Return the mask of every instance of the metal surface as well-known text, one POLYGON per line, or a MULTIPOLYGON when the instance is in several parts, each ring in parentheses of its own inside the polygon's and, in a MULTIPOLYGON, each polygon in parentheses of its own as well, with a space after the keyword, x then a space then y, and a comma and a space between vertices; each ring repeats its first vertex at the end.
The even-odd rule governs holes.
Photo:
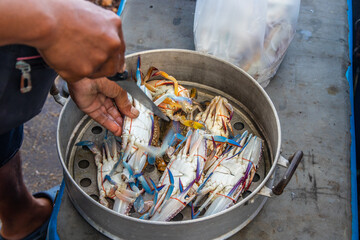
POLYGON ((118 73, 113 76, 107 78, 115 82, 143 105, 150 110, 156 115, 160 117, 162 119, 169 122, 169 118, 163 113, 161 111, 153 102, 139 87, 134 81, 127 81, 128 75, 127 71, 123 72, 125 73, 118 73))
MULTIPOLYGON (((73 146, 70 150, 70 157, 67 165, 68 169, 76 183, 80 186, 82 190, 95 200, 99 201, 99 194, 97 184, 97 169, 95 162, 94 156, 87 148, 73 146)), ((73 132, 73 142, 85 141, 89 140, 100 146, 102 145, 106 130, 100 125, 89 117, 85 116, 75 128, 78 132, 73 132)), ((240 109, 239 103, 235 100, 230 98, 230 102, 234 109, 234 114, 232 119, 234 131, 234 135, 239 134, 246 130, 262 138, 264 138, 254 124, 253 125, 249 119, 247 119, 240 109)), ((253 182, 244 195, 246 197, 257 188, 262 181, 266 176, 271 166, 271 162, 268 148, 265 143, 262 162, 260 164, 253 182)), ((229 96, 225 96, 225 94, 216 89, 212 89, 206 86, 189 82, 179 81, 179 84, 189 89, 194 87, 197 89, 198 95, 197 102, 210 101, 214 96, 221 95, 229 99, 229 96)), ((144 175, 149 177, 157 183, 161 175, 155 167, 149 164, 145 170, 144 175)), ((188 206, 173 219, 184 220, 191 220, 191 208, 188 206)), ((138 214, 133 213, 133 217, 138 217, 138 214)), ((239 198, 238 202, 243 199, 239 198)))
POLYGON ((249 128, 258 130, 266 141, 268 145, 270 165, 268 172, 251 194, 232 207, 220 213, 207 217, 194 220, 187 220, 179 222, 151 222, 120 215, 104 207, 88 196, 74 180, 67 167, 72 147, 76 139, 76 133, 86 125, 85 118, 82 124, 78 125, 79 121, 83 118, 83 113, 78 110, 72 100, 66 104, 61 114, 58 129, 58 150, 62 161, 68 194, 77 209, 88 222, 98 230, 111 237, 115 236, 128 239, 149 238, 166 239, 171 238, 176 239, 221 238, 231 236, 251 221, 258 213, 268 198, 256 194, 263 186, 272 187, 273 180, 271 177, 276 167, 276 163, 279 157, 281 138, 280 123, 275 109, 270 99, 262 88, 242 70, 226 62, 208 56, 185 50, 158 50, 139 53, 128 56, 126 60, 129 71, 136 68, 136 58, 140 53, 142 60, 142 68, 146 69, 151 66, 155 66, 179 79, 184 79, 199 87, 208 86, 210 90, 230 96, 232 101, 240 111, 239 116, 243 117, 249 128), (133 229, 140 229, 140 231, 133 231, 133 229), (74 129, 76 125, 79 129, 74 129))
POLYGON ((286 172, 280 181, 274 186, 273 187, 272 192, 276 195, 281 195, 283 192, 285 188, 291 179, 301 161, 303 157, 303 153, 302 151, 298 151, 288 160, 291 162, 286 172))

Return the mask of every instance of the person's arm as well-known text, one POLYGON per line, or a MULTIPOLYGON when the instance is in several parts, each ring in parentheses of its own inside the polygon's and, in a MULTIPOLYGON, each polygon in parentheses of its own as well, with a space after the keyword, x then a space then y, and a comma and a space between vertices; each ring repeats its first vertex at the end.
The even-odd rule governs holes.
POLYGON ((67 81, 72 82, 87 77, 111 76, 118 71, 122 71, 124 67, 124 59, 125 45, 122 33, 122 26, 120 18, 114 13, 99 7, 92 3, 82 0, 0 0, 0 45, 13 44, 23 44, 36 47, 47 63, 67 81))
POLYGON ((124 71, 124 59, 125 45, 122 32, 122 27, 120 18, 112 12, 101 8, 89 2, 82 0, 0 0, 0 45, 13 44, 24 44, 37 48, 44 59, 62 78, 68 82, 71 96, 80 109, 119 137, 121 133, 122 125, 122 114, 132 118, 139 116, 139 112, 133 107, 127 97, 127 93, 115 83, 104 78, 95 79, 83 78, 88 77, 94 78, 106 76, 111 76, 116 72, 124 71))
POLYGON ((34 46, 41 45, 43 40, 49 35, 54 25, 54 19, 51 15, 50 11, 46 11, 47 8, 46 3, 48 1, 31 1, 27 0, 21 1, 1 0, 0 3, 0 45, 13 44, 24 44, 34 46))

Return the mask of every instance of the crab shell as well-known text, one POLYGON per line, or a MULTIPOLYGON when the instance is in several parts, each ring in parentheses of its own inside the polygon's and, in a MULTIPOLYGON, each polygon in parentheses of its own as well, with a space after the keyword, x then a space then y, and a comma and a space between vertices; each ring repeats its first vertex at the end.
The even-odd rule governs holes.
POLYGON ((234 112, 232 107, 230 103, 224 98, 220 96, 214 97, 209 105, 204 112, 200 112, 194 120, 199 121, 204 123, 208 131, 212 134, 221 136, 228 137, 232 130, 230 122, 232 118, 234 112))
MULTIPOLYGON (((147 85, 151 87, 152 90, 156 90, 151 92, 154 101, 156 100, 163 95, 171 93, 171 94, 175 94, 174 86, 174 82, 173 81, 163 80, 152 80, 147 82, 147 85)), ((163 102, 158 105, 158 106, 168 117, 172 119, 173 114, 179 110, 181 109, 186 113, 190 113, 192 110, 192 105, 187 102, 176 102, 173 100, 168 98, 163 102)), ((180 85, 178 85, 178 96, 189 98, 190 98, 190 94, 189 90, 184 87, 180 85)))
MULTIPOLYGON (((154 121, 153 113, 151 111, 129 95, 128 94, 129 100, 133 102, 133 106, 139 111, 139 116, 133 119, 128 117, 124 118, 122 138, 122 152, 124 152, 123 156, 132 168, 135 174, 140 173, 143 169, 145 165, 147 157, 143 151, 138 150, 138 145, 147 146, 151 143, 153 135, 154 121)), ((144 86, 139 87, 145 92, 147 96, 151 99, 152 97, 149 90, 144 86)))
MULTIPOLYGON (((168 165, 168 169, 170 169, 173 174, 174 180, 174 187, 170 198, 163 207, 157 210, 151 220, 162 221, 168 221, 184 208, 195 196, 197 187, 202 183, 203 179, 202 173, 198 181, 196 181, 197 175, 197 171, 201 173, 205 163, 206 157, 205 153, 206 153, 205 139, 200 131, 196 131, 190 135, 186 141, 185 146, 179 151, 177 155, 173 155, 168 165), (181 192, 181 190, 186 188, 189 188, 185 191, 181 192), (182 186, 179 185, 181 181, 182 186)), ((159 191, 159 203, 156 205, 160 205, 164 199, 167 192, 168 186, 170 186, 169 173, 165 170, 160 180, 158 186, 164 185, 166 186, 159 191)))

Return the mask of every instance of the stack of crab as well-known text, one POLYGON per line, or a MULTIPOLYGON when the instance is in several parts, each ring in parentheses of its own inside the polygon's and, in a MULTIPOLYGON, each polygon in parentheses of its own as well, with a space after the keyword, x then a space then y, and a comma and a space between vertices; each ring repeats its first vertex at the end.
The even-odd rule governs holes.
POLYGON ((99 202, 103 205, 109 207, 108 198, 114 199, 112 209, 117 212, 128 215, 132 207, 141 219, 147 219, 155 221, 169 221, 187 206, 191 206, 193 218, 215 214, 235 204, 237 200, 249 187, 261 160, 263 140, 247 131, 233 137, 231 123, 233 108, 226 98, 219 96, 214 97, 204 110, 194 99, 196 94, 194 88, 190 91, 179 84, 175 78, 152 66, 144 77, 140 69, 140 58, 138 58, 136 77, 137 84, 172 121, 166 123, 162 121, 135 99, 129 97, 140 113, 137 119, 124 118, 123 131, 120 141, 106 134, 102 148, 89 141, 78 142, 76 146, 86 146, 93 152, 95 163, 98 169, 97 174, 97 181, 99 192, 99 202), (153 179, 142 174, 147 164, 156 165, 158 170, 162 174, 160 179, 153 179), (166 78, 158 80, 153 80, 160 77, 166 78))

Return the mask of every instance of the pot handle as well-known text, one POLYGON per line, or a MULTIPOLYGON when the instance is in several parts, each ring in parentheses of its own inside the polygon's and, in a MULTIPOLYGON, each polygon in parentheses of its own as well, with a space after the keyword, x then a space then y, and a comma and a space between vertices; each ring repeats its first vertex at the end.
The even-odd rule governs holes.
POLYGON ((53 97, 56 102, 62 106, 66 103, 66 98, 60 95, 60 93, 58 89, 55 84, 55 83, 51 86, 50 93, 53 97))
POLYGON ((56 82, 60 81, 61 80, 65 82, 66 81, 62 80, 60 76, 57 76, 52 86, 51 85, 50 93, 53 97, 56 102, 62 106, 66 103, 67 99, 68 98, 61 95, 59 90, 56 84, 56 82))
POLYGON ((295 172, 296 169, 302 159, 303 155, 303 152, 301 151, 297 151, 289 158, 290 164, 283 177, 280 181, 276 186, 273 186, 272 190, 273 194, 277 195, 281 195, 282 194, 284 189, 287 185, 295 172))

